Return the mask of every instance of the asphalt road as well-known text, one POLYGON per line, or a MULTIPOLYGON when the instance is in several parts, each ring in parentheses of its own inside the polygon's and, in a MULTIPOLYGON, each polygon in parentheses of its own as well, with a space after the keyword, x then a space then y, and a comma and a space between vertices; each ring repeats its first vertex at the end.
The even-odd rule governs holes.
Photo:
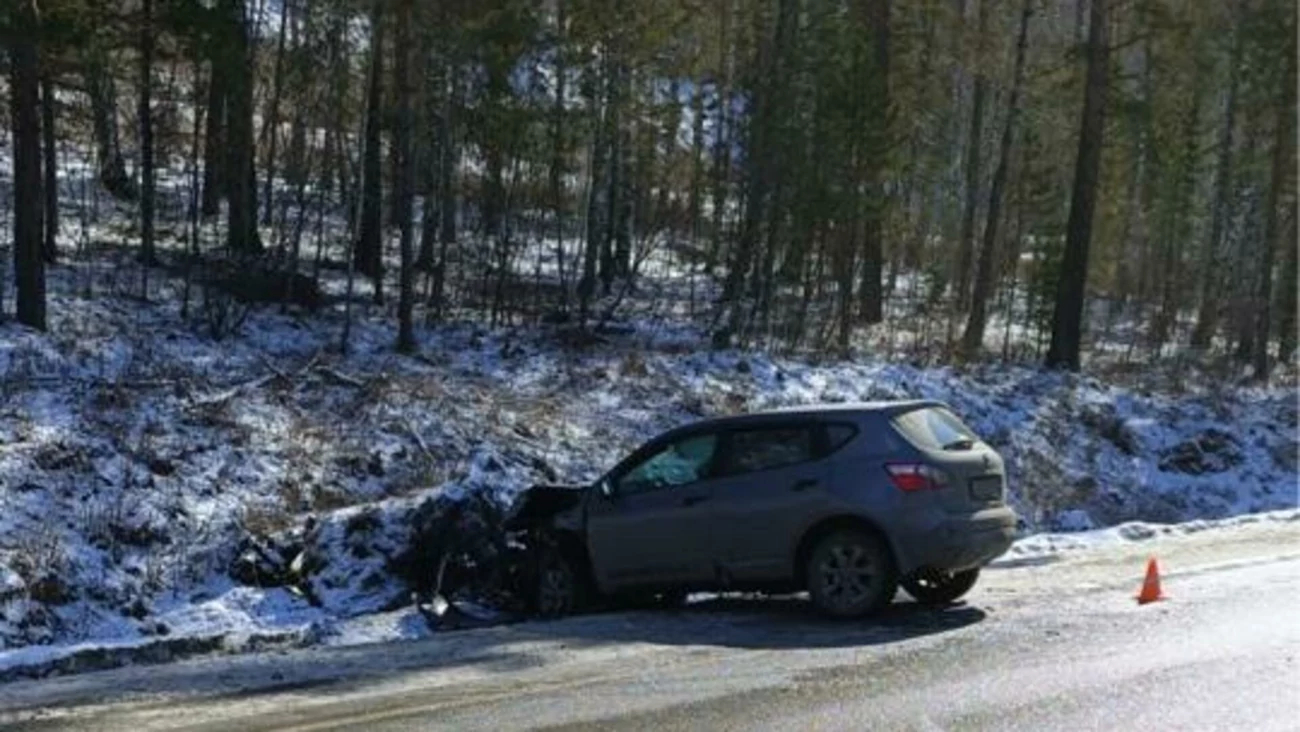
POLYGON ((183 663, 0 686, 0 728, 26 730, 465 730, 469 729, 946 730, 1300 730, 1300 521, 1235 534, 1214 532, 1089 553, 1042 565, 989 570, 966 604, 933 612, 902 601, 877 622, 847 624, 819 621, 797 600, 718 599, 670 612, 614 614, 450 634, 424 642, 348 649, 324 649, 183 663), (1167 601, 1139 608, 1133 600, 1150 550, 1162 558, 1167 601))

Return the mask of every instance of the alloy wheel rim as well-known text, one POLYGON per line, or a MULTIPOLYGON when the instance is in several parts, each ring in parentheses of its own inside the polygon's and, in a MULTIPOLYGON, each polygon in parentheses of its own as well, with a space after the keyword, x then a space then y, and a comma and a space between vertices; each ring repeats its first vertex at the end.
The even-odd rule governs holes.
POLYGON ((839 608, 850 608, 862 605, 871 600, 878 575, 874 560, 861 544, 838 544, 831 547, 818 568, 824 595, 831 604, 839 608))

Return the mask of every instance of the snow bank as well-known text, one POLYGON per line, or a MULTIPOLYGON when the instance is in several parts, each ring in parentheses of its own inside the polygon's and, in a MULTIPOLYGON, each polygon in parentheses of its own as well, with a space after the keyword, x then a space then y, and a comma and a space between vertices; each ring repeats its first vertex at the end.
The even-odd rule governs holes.
POLYGON ((1014 566, 1028 559, 1045 557, 1066 553, 1083 552, 1117 545, 1142 543, 1172 537, 1185 536, 1211 530, 1237 529, 1270 523, 1300 521, 1300 510, 1283 510, 1238 516, 1216 520, 1196 520, 1174 524, 1161 524, 1133 521, 1102 529, 1071 533, 1039 533, 1018 540, 1003 557, 993 562, 991 566, 1014 566))

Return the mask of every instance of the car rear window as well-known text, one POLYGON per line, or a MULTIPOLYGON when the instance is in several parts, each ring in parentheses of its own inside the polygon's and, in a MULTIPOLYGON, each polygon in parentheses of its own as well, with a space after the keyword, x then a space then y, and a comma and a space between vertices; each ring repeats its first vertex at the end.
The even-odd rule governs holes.
POLYGON ((896 416, 893 421, 897 430, 919 447, 930 449, 957 449, 979 440, 978 436, 948 409, 941 407, 923 407, 896 416))
POLYGON ((857 428, 851 425, 835 423, 826 425, 826 445, 824 455, 828 456, 836 452, 843 447, 856 436, 858 432, 857 428))

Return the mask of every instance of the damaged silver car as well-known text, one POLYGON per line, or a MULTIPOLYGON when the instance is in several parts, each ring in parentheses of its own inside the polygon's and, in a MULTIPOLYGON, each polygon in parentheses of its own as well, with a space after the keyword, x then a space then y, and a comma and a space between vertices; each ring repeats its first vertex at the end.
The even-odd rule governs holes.
POLYGON ((952 603, 973 587, 983 566, 1009 549, 1018 521, 1006 500, 1004 461, 944 404, 930 400, 800 408, 701 421, 664 433, 632 453, 591 486, 538 486, 526 492, 506 524, 527 549, 529 569, 521 589, 533 613, 554 618, 607 601, 632 599, 675 604, 694 591, 806 592, 820 612, 839 618, 863 617, 889 605, 900 585, 920 603, 952 603))

